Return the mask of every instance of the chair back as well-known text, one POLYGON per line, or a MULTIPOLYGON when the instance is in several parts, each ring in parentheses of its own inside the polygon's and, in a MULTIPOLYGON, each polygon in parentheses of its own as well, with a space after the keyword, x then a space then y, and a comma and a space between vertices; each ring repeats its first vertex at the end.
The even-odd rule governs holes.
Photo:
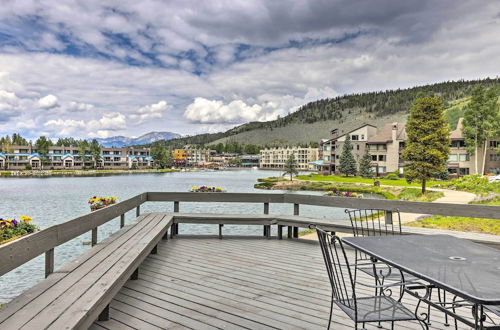
POLYGON ((352 231, 354 236, 373 236, 396 235, 400 235, 402 234, 400 213, 398 209, 393 210, 375 209, 358 209, 352 210, 346 209, 345 211, 349 216, 351 223, 352 231))
POLYGON ((332 290, 332 294, 333 300, 337 303, 355 311, 356 312, 355 284, 344 248, 339 237, 330 234, 319 228, 316 229, 322 253, 332 290))

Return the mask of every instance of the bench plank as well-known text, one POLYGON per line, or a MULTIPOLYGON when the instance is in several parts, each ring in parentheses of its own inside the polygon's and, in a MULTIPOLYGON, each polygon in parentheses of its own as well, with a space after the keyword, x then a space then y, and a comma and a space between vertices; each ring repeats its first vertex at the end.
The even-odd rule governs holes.
MULTIPOLYGON (((155 219, 156 215, 143 216, 144 217, 125 233, 109 243, 106 249, 102 249, 96 252, 93 258, 88 259, 84 262, 79 264, 71 273, 57 273, 65 275, 38 296, 30 301, 20 309, 13 315, 9 315, 0 325, 9 329, 16 329, 21 327, 40 313, 46 313, 50 305, 54 306, 54 301, 68 292, 72 291, 75 284, 90 273, 94 273, 98 267, 105 269, 113 265, 107 265, 106 260, 112 257, 114 251, 122 249, 127 243, 130 244, 130 239, 155 219)), ((34 328, 40 328, 40 325, 34 325, 34 328)), ((48 315, 49 319, 54 317, 54 315, 48 315)), ((121 253, 126 253, 127 249, 121 253)), ((67 303, 64 308, 69 306, 67 303)))

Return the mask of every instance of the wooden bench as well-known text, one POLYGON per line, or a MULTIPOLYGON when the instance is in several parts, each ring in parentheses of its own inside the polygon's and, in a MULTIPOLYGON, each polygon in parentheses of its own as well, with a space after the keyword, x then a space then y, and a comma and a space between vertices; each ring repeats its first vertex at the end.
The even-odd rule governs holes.
POLYGON ((105 320, 109 317, 109 303, 126 282, 130 279, 137 279, 139 266, 150 253, 156 253, 156 247, 158 243, 166 234, 173 221, 172 216, 164 213, 149 213, 140 216, 134 221, 95 246, 74 260, 66 264, 37 285, 13 300, 0 310, 0 329, 87 329, 96 319, 105 320))

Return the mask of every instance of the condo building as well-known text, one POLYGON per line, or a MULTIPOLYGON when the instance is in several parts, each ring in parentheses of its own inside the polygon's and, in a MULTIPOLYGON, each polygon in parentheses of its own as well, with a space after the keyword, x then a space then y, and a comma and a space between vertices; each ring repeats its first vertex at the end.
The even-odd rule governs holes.
POLYGON ((151 168, 154 164, 153 158, 150 154, 150 148, 135 148, 131 147, 115 148, 102 148, 100 158, 96 163, 93 156, 87 151, 83 158, 77 147, 53 146, 49 148, 46 158, 42 167, 42 156, 34 146, 17 146, 15 145, 10 148, 9 152, 5 153, 0 152, 0 169, 20 170, 28 168, 37 169, 80 169, 94 167, 105 169, 151 168))
MULTIPOLYGON (((319 147, 321 151, 322 158, 318 164, 318 171, 325 173, 338 173, 339 160, 345 138, 349 134, 352 142, 353 154, 358 162, 367 147, 372 159, 372 170, 376 176, 398 171, 399 174, 404 174, 404 167, 407 163, 401 159, 401 153, 405 146, 407 137, 404 123, 392 123, 384 126, 378 132, 375 126, 366 124, 346 133, 339 134, 337 129, 333 130, 329 139, 322 140, 319 147)), ((462 132, 462 117, 458 122, 456 129, 450 133, 451 142, 448 163, 448 171, 450 175, 466 175, 476 173, 476 159, 474 155, 469 156, 465 148, 465 138, 462 132)), ((487 141, 486 146, 487 150, 484 159, 484 174, 500 174, 500 157, 495 150, 500 144, 500 138, 487 141)), ((479 148, 477 161, 478 173, 482 173, 483 165, 483 148, 479 148)))
POLYGON ((297 163, 297 168, 300 170, 315 170, 314 162, 318 159, 318 148, 302 147, 276 147, 274 148, 267 148, 260 151, 259 169, 283 169, 287 160, 288 160, 291 154, 293 154, 297 163))

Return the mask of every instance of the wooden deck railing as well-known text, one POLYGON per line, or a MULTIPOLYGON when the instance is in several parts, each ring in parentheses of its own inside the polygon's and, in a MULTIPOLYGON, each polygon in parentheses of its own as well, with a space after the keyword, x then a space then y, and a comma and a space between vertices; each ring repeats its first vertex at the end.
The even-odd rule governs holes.
MULTIPOLYGON (((263 205, 263 214, 262 219, 256 222, 264 224, 263 235, 269 237, 271 233, 270 224, 278 224, 278 236, 282 236, 282 229, 288 226, 288 237, 298 237, 298 223, 304 224, 309 218, 299 219, 300 212, 300 205, 310 205, 345 208, 379 208, 391 210, 398 209, 402 212, 432 214, 440 215, 500 219, 500 206, 472 205, 417 202, 331 197, 294 194, 272 193, 195 193, 173 192, 146 192, 124 201, 60 224, 55 225, 6 244, 0 247, 0 276, 16 268, 34 258, 45 253, 45 271, 46 277, 54 271, 54 248, 87 232, 91 232, 92 245, 97 244, 97 228, 102 225, 120 216, 120 227, 124 227, 125 213, 136 208, 136 216, 140 216, 140 206, 146 202, 174 202, 174 213, 180 212, 180 202, 207 202, 258 203, 263 205), (293 204, 293 213, 296 218, 279 218, 268 216, 271 203, 286 203, 293 204)), ((244 224, 249 224, 251 219, 260 217, 253 215, 240 215, 237 219, 233 219, 231 223, 240 222, 244 224)), ((173 223, 171 230, 171 235, 178 235, 178 223, 173 223)), ((323 224, 330 220, 320 219, 323 224)), ((219 224, 225 221, 217 220, 219 224)))

